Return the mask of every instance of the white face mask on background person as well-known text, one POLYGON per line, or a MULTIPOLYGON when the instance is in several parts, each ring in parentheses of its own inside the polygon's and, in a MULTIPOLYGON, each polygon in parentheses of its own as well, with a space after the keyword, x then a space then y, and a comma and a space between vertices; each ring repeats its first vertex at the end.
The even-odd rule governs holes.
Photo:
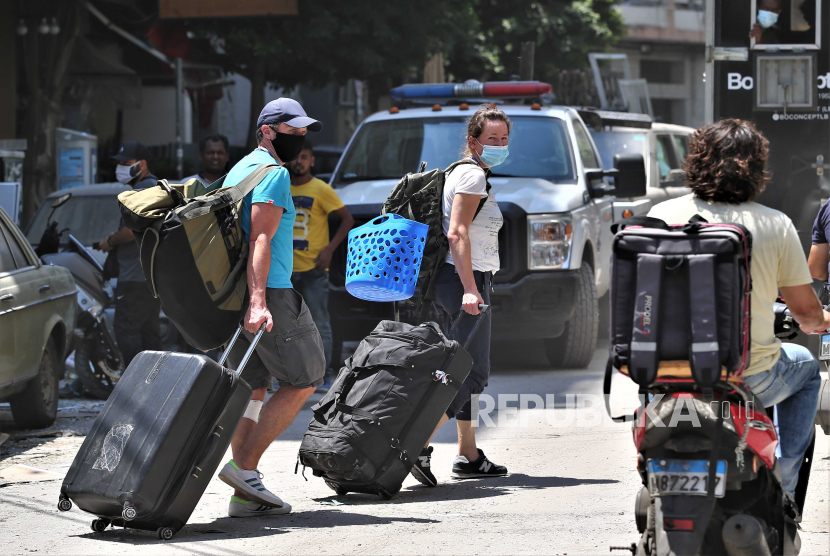
POLYGON ((768 28, 772 26, 777 22, 778 18, 778 14, 770 11, 764 10, 759 10, 757 17, 757 22, 764 28, 768 28))
POLYGON ((133 181, 141 172, 141 166, 139 161, 133 165, 117 165, 115 173, 117 181, 126 185, 133 181))

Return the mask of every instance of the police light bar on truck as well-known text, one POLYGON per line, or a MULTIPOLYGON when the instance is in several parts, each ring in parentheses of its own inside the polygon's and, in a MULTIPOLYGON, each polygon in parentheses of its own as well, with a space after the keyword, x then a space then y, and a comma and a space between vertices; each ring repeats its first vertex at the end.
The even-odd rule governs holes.
POLYGON ((395 99, 408 100, 436 98, 497 98, 520 97, 536 97, 552 92, 552 85, 536 81, 481 82, 470 80, 462 84, 454 83, 441 83, 407 84, 391 89, 390 96, 395 99))
POLYGON ((646 114, 588 109, 578 109, 577 111, 585 123, 596 130, 602 130, 603 127, 626 127, 648 129, 652 127, 652 118, 646 114))

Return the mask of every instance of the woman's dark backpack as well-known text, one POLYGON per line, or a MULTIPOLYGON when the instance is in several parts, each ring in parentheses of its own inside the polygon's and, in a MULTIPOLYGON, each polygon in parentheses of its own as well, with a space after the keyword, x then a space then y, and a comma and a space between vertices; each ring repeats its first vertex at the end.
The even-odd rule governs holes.
MULTIPOLYGON (((407 173, 397 184, 383 205, 382 214, 392 213, 428 225, 428 231, 417 286, 420 296, 416 303, 416 312, 420 315, 417 322, 425 321, 433 296, 433 285, 437 271, 443 264, 449 251, 449 242, 443 230, 443 194, 446 178, 453 169, 462 164, 477 164, 471 159, 464 159, 454 163, 445 169, 436 169, 425 171, 426 162, 422 162, 417 173, 407 173)), ((476 211, 476 217, 486 201, 487 197, 483 197, 476 211)), ((490 192, 490 185, 488 180, 486 192, 490 192)), ((489 178, 489 170, 485 170, 485 174, 489 178)))

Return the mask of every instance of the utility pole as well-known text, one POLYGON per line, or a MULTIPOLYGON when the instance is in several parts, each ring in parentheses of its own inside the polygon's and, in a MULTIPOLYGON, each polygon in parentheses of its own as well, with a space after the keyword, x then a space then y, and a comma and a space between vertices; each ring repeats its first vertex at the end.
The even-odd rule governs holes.
POLYGON ((178 179, 183 178, 183 146, 184 116, 184 106, 183 67, 182 58, 175 58, 175 65, 176 97, 175 95, 176 107, 176 170, 178 179))
POLYGON ((529 81, 533 80, 535 51, 535 41, 521 42, 520 67, 520 79, 523 81, 529 81))

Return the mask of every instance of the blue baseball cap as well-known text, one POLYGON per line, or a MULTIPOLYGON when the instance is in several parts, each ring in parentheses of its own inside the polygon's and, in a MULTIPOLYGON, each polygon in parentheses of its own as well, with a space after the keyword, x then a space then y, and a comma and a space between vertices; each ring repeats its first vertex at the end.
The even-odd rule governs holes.
POLYGON ((289 98, 278 98, 268 103, 261 112, 257 121, 257 128, 261 128, 262 125, 284 123, 296 128, 302 128, 304 127, 313 132, 318 132, 322 130, 322 123, 307 116, 306 112, 298 102, 289 98))

